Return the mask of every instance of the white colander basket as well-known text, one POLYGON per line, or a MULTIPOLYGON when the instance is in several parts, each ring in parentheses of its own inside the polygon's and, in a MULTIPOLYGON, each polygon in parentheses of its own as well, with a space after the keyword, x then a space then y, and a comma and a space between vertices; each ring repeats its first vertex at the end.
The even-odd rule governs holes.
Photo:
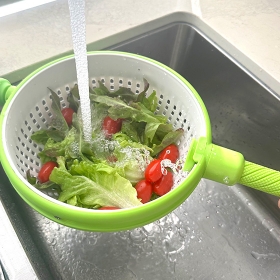
MULTIPOLYGON (((133 56, 126 56, 123 54, 100 54, 90 54, 88 58, 89 68, 90 86, 94 88, 98 86, 98 81, 103 82, 107 88, 113 91, 121 87, 127 87, 136 93, 140 93, 144 87, 143 78, 147 79, 150 84, 148 94, 154 90, 157 92, 158 102, 157 114, 161 114, 166 116, 175 129, 179 128, 183 128, 185 132, 179 143, 180 150, 180 154, 183 159, 187 153, 188 147, 192 138, 206 135, 206 128, 203 114, 192 91, 175 75, 167 75, 165 67, 148 60, 133 56)), ((50 93, 48 87, 54 90, 60 98, 62 107, 67 107, 67 96, 70 90, 76 83, 76 73, 74 59, 69 58, 50 66, 35 75, 19 90, 8 108, 9 115, 4 120, 4 124, 3 139, 10 139, 4 145, 10 160, 11 165, 18 176, 25 180, 27 170, 30 169, 32 174, 36 175, 39 171, 40 167, 40 160, 37 155, 40 151, 42 147, 33 142, 30 137, 32 133, 48 126, 53 115, 51 107, 51 102, 50 93)))
MULTIPOLYGON (((58 201, 54 198, 55 194, 51 193, 46 194, 29 184, 26 179, 26 173, 29 169, 32 175, 36 176, 40 169, 40 161, 38 154, 42 148, 31 140, 31 136, 34 132, 47 127, 53 115, 49 88, 55 91, 60 98, 62 107, 68 106, 67 97, 70 90, 77 82, 74 56, 70 56, 49 64, 35 72, 21 83, 13 97, 7 102, 2 119, 2 129, 1 133, 6 171, 13 184, 22 197, 36 210, 50 218, 59 217, 64 224, 83 229, 92 229, 88 220, 86 226, 76 226, 79 221, 75 216, 76 221, 72 223, 70 214, 90 210, 86 209, 73 209, 78 207, 71 206, 58 201), (55 204, 68 209, 69 217, 62 219, 63 213, 54 213, 37 202, 33 204, 33 198, 31 191, 42 199, 50 201, 52 208, 55 204), (18 178, 23 183, 19 189, 18 185, 18 178), (17 177, 17 183, 13 182, 13 176, 17 177)), ((184 161, 192 138, 197 138, 209 135, 207 131, 208 117, 206 112, 202 108, 202 103, 197 93, 184 79, 171 69, 155 61, 136 55, 118 52, 94 52, 88 54, 88 63, 90 87, 98 87, 98 81, 103 82, 107 88, 113 91, 121 87, 129 87, 134 93, 140 93, 144 88, 143 77, 150 83, 148 94, 155 90, 158 98, 157 114, 165 115, 175 129, 182 128, 185 133, 178 143, 182 164, 184 161)), ((187 173, 179 172, 175 177, 175 187, 186 179, 187 173)), ((149 218, 147 209, 147 222, 160 217, 149 218)), ((138 225, 135 218, 136 223, 127 227, 138 225)), ((167 213, 166 209, 161 216, 167 213)))

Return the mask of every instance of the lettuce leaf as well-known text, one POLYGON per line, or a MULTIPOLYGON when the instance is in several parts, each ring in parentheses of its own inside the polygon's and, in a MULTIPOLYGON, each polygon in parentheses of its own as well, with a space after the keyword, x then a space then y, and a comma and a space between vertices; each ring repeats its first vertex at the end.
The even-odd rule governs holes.
POLYGON ((68 131, 68 125, 65 119, 62 114, 61 109, 60 100, 58 96, 54 91, 49 88, 47 89, 49 89, 51 93, 52 103, 51 107, 52 107, 54 114, 54 116, 51 121, 50 126, 53 128, 58 129, 56 130, 63 132, 65 135, 68 131))
POLYGON ((155 156, 166 147, 171 144, 174 143, 175 143, 181 138, 184 133, 184 130, 180 128, 174 131, 172 131, 166 134, 162 140, 160 144, 156 145, 156 144, 152 146, 153 151, 151 155, 154 156, 155 156))
POLYGON ((144 87, 144 88, 142 92, 138 94, 137 98, 137 102, 142 102, 145 97, 146 97, 146 93, 149 88, 149 84, 147 80, 144 78, 143 77, 144 87))
POLYGON ((161 123, 147 123, 145 127, 144 136, 144 143, 149 146, 150 144, 157 143, 157 142, 162 140, 161 136, 163 131, 164 131, 164 136, 170 132, 174 131, 173 130, 173 128, 171 124, 161 123), (155 137, 156 135, 156 141, 154 141, 155 137))
POLYGON ((58 199, 63 202, 70 201, 73 205, 73 202, 78 201, 87 208, 89 206, 93 208, 103 206, 115 206, 121 208, 129 208, 141 205, 142 203, 138 200, 136 191, 128 180, 119 175, 114 168, 104 164, 95 164, 84 161, 80 162, 76 160, 72 165, 69 171, 65 168, 65 159, 59 156, 57 160, 59 167, 53 170, 50 176, 51 181, 61 186, 61 192, 58 199))
POLYGON ((109 94, 109 96, 114 97, 118 97, 120 98, 127 103, 131 102, 132 101, 136 101, 137 97, 137 95, 131 91, 131 89, 123 87, 121 87, 116 91, 114 92, 109 94))
POLYGON ((45 145, 49 138, 56 142, 62 141, 65 138, 66 134, 65 132, 55 129, 51 127, 50 129, 42 129, 33 133, 30 138, 38 144, 42 144, 45 145))
POLYGON ((75 142, 76 129, 74 128, 72 128, 68 133, 64 139, 64 140, 60 142, 56 142, 51 138, 49 138, 45 144, 44 148, 42 152, 39 153, 40 157, 45 156, 52 158, 54 158, 60 156, 64 156, 65 154, 65 152, 68 146, 73 144, 73 142, 75 142))
POLYGON ((70 92, 67 96, 67 100, 69 103, 69 108, 73 109, 75 113, 76 112, 77 112, 79 107, 79 103, 77 97, 76 99, 72 91, 70 91, 70 92))
POLYGON ((100 95, 112 97, 117 97, 126 102, 127 103, 129 103, 131 101, 136 101, 137 99, 137 95, 133 92, 132 92, 130 88, 122 87, 121 86, 118 90, 111 92, 113 91, 109 91, 109 90, 102 82, 98 81, 99 87, 94 89, 90 90, 90 94, 91 93, 101 96, 100 95))
POLYGON ((114 149, 114 155, 117 159, 114 166, 117 170, 119 174, 120 174, 127 179, 133 184, 135 184, 140 180, 144 179, 144 172, 147 166, 152 159, 150 155, 152 149, 147 146, 140 143, 132 141, 129 136, 122 133, 118 133, 114 135, 114 139, 120 144, 114 149))
POLYGON ((154 90, 147 98, 145 93, 144 93, 142 97, 137 99, 138 102, 142 104, 149 110, 154 113, 156 110, 158 104, 158 100, 156 95, 156 91, 154 90))
POLYGON ((154 151, 149 147, 139 142, 132 141, 132 140, 129 136, 125 134, 120 132, 113 135, 113 139, 117 141, 119 144, 119 146, 120 148, 129 147, 141 149, 144 149, 150 152, 154 151))
POLYGON ((143 129, 139 134, 139 123, 131 121, 125 120, 122 122, 121 133, 127 135, 132 141, 137 142, 141 142, 141 136, 143 132, 143 129))
POLYGON ((118 98, 114 98, 109 96, 99 96, 91 93, 90 98, 93 102, 103 103, 110 107, 108 111, 110 117, 114 119, 122 118, 123 119, 129 119, 140 122, 159 122, 154 114, 150 113, 151 112, 147 113, 147 111, 141 110, 141 107, 135 103, 131 103, 135 106, 134 107, 125 103, 125 102, 118 98))
POLYGON ((37 143, 37 144, 41 144, 45 145, 48 140, 51 137, 48 134, 47 130, 40 130, 35 132, 31 135, 31 139, 37 143))
POLYGON ((56 142, 62 141, 66 136, 69 130, 69 129, 68 125, 63 116, 61 110, 60 100, 58 96, 54 91, 49 88, 48 89, 50 90, 51 94, 52 103, 51 107, 53 110, 54 114, 49 125, 49 129, 42 129, 32 134, 31 139, 36 142, 36 143, 45 145, 49 139, 51 139, 56 142))

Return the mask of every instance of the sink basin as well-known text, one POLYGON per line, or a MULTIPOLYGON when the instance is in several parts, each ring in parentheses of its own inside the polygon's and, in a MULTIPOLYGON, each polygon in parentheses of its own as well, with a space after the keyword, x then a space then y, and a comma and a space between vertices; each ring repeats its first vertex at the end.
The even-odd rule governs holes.
MULTIPOLYGON (((2 203, 26 255, 35 279, 84 279, 128 280, 171 279, 276 279, 280 274, 280 211, 277 207, 277 198, 239 185, 230 187, 203 179, 192 195, 177 209, 171 214, 156 222, 135 230, 113 233, 84 232, 62 226, 43 217, 25 204, 15 192, 1 168, 0 173, 0 195, 2 203)), ((90 44, 87 50, 94 50, 99 48, 124 51, 140 54, 157 60, 173 68, 187 79, 199 93, 204 101, 209 113, 212 126, 213 143, 241 152, 247 160, 280 170, 280 150, 279 146, 280 134, 280 103, 275 92, 269 89, 267 84, 251 72, 255 65, 241 55, 239 60, 235 59, 236 50, 196 18, 190 15, 184 15, 179 21, 177 15, 169 15, 167 19, 160 19, 99 42, 90 44)), ((10 279, 16 279, 17 263, 0 261, 10 279)), ((6 251, 7 255, 14 253, 6 251)))

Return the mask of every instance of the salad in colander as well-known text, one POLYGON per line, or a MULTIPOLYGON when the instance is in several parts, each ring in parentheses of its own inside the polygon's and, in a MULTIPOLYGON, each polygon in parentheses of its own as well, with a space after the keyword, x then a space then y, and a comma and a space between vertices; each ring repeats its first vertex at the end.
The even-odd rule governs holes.
POLYGON ((90 90, 90 95, 92 119, 92 141, 85 141, 83 137, 81 115, 79 103, 79 94, 77 86, 72 89, 67 98, 69 104, 68 108, 61 108, 60 100, 58 96, 53 90, 49 89, 51 93, 53 116, 47 128, 33 133, 31 139, 44 147, 39 154, 42 166, 37 176, 33 177, 27 171, 27 180, 39 189, 55 188, 59 192, 58 200, 75 206, 102 210, 128 208, 137 206, 146 203, 163 195, 170 191, 173 185, 173 172, 168 166, 175 164, 179 156, 178 148, 175 143, 179 140, 183 133, 183 129, 174 129, 165 116, 156 114, 158 101, 155 91, 147 95, 149 83, 144 79, 144 90, 139 94, 135 94, 128 88, 122 87, 113 92, 108 90, 103 83, 99 81, 99 87, 90 90))

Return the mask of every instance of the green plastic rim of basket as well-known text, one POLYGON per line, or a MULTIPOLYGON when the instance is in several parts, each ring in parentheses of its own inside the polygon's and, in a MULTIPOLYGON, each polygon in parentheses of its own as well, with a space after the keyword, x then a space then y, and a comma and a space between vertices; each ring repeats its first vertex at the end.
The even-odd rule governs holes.
MULTIPOLYGON (((4 119, 9 115, 9 107, 15 97, 16 93, 28 82, 33 79, 48 67, 55 67, 56 64, 69 59, 74 59, 73 55, 58 59, 39 68, 27 77, 15 88, 6 88, 6 93, 10 91, 5 97, 6 101, 2 110, 0 118, 0 128, 1 132, 0 145, 0 158, 3 168, 11 183, 22 199, 34 209, 44 216, 63 225, 81 230, 92 231, 101 231, 101 232, 126 230, 142 226, 157 220, 171 212, 186 200, 198 184, 203 175, 206 163, 203 159, 197 164, 191 165, 191 171, 185 180, 178 186, 169 193, 158 199, 138 207, 134 208, 111 211, 98 211, 81 208, 62 203, 42 193, 18 176, 10 164, 10 160, 4 149, 4 143, 10 140, 3 138, 4 124, 4 119)), ((87 55, 97 55, 101 54, 125 56, 146 61, 164 69, 168 75, 173 75, 188 87, 197 100, 202 110, 207 130, 205 137, 207 143, 211 143, 211 134, 210 123, 207 111, 200 97, 194 88, 180 75, 170 68, 163 64, 148 58, 134 54, 111 51, 102 51, 98 52, 92 52, 87 55)))

